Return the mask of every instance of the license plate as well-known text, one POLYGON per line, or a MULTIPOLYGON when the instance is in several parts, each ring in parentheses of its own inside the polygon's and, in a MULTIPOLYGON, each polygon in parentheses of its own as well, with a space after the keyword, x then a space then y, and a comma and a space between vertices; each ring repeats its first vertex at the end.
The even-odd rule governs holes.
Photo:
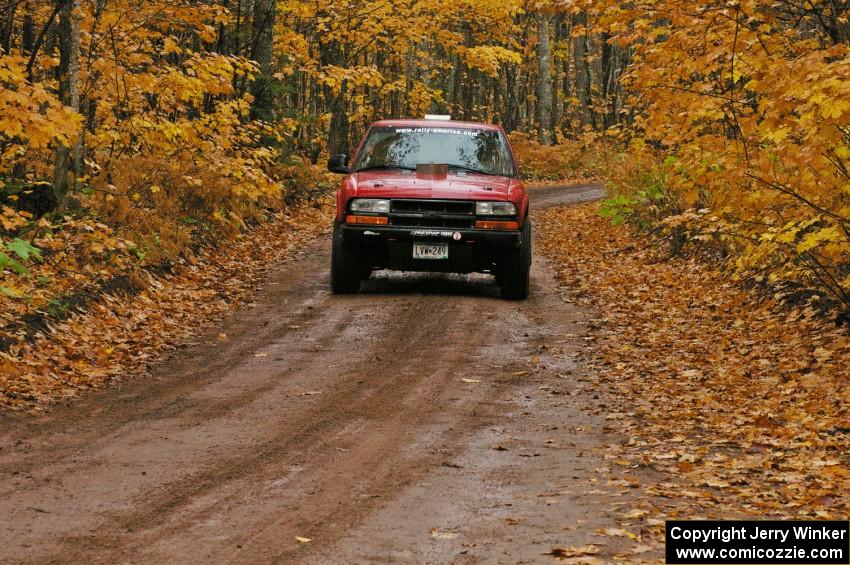
POLYGON ((449 258, 449 246, 445 244, 413 244, 413 259, 422 260, 445 260, 449 258))

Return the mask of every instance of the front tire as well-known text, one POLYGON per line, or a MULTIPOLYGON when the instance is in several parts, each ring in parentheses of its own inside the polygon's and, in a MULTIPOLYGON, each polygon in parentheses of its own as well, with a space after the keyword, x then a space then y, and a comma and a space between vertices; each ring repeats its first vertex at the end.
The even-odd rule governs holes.
POLYGON ((503 298, 510 300, 524 300, 528 298, 530 290, 530 270, 532 262, 532 248, 531 219, 527 217, 521 233, 521 244, 519 248, 513 249, 508 253, 505 261, 499 268, 499 282, 503 298))
POLYGON ((335 226, 333 235, 331 257, 331 289, 334 294, 352 294, 359 291, 361 280, 364 270, 361 264, 350 245, 345 242, 340 226, 335 226))

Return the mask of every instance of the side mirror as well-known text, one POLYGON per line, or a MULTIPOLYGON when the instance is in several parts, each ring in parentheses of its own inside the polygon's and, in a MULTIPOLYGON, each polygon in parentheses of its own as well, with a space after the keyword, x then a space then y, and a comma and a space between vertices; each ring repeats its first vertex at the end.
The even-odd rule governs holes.
POLYGON ((349 174, 352 172, 348 165, 348 155, 344 154, 339 154, 331 157, 328 162, 328 170, 333 173, 342 174, 349 174))

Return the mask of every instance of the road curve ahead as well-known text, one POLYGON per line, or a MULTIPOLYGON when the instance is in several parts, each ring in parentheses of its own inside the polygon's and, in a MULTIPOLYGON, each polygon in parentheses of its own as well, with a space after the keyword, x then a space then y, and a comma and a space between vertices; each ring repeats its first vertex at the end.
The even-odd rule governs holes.
MULTIPOLYGON (((299 258, 282 265, 269 278, 250 308, 240 311, 144 379, 133 379, 38 417, 7 416, 0 421, 0 562, 60 562, 203 563, 500 562, 537 561, 554 546, 590 543, 594 530, 611 525, 596 496, 585 493, 601 462, 591 449, 606 442, 577 352, 586 346, 581 337, 586 316, 559 290, 547 260, 536 257, 531 300, 522 303, 503 301, 489 277, 378 273, 357 296, 332 296, 328 284, 329 242, 323 241, 299 258), (214 337, 226 332, 224 344, 214 337)), ((599 186, 533 189, 533 208, 597 199, 603 194, 599 186)))

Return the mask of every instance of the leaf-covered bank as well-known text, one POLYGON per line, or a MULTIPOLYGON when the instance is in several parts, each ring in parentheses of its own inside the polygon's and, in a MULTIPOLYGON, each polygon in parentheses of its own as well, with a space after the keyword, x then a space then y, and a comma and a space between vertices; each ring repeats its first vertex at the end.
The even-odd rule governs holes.
POLYGON ((609 408, 609 418, 622 435, 623 443, 607 455, 611 461, 627 470, 650 468, 660 472, 664 480, 640 485, 647 497, 646 509, 653 517, 726 518, 739 515, 844 519, 850 508, 850 462, 846 449, 850 436, 850 336, 823 321, 810 306, 792 311, 747 291, 696 259, 669 258, 669 250, 623 226, 615 227, 598 215, 598 205, 546 210, 537 217, 539 249, 557 261, 559 277, 574 301, 590 306, 595 314, 588 338, 597 346, 593 354, 600 373, 600 385, 610 389, 618 402, 609 408))
POLYGON ((268 270, 299 251, 311 239, 327 230, 332 213, 330 203, 304 205, 273 216, 235 242, 208 247, 190 259, 180 259, 169 269, 156 272, 149 270, 137 271, 132 285, 99 293, 82 308, 72 308, 62 316, 46 319, 28 339, 15 340, 0 356, 0 410, 39 409, 50 403, 76 396, 83 391, 101 387, 114 380, 144 373, 147 365, 181 344, 219 318, 247 301, 268 270))

